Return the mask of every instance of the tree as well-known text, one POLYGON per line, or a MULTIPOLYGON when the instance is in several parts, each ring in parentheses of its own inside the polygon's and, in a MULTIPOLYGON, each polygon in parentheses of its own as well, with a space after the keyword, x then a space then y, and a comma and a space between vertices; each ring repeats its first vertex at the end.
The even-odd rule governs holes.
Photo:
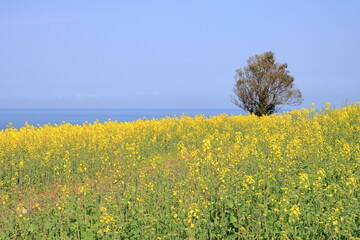
POLYGON ((233 90, 237 98, 233 97, 232 99, 233 103, 252 114, 253 113, 258 116, 269 115, 279 110, 279 105, 299 105, 303 101, 301 92, 294 87, 294 77, 292 77, 287 69, 287 64, 281 64, 276 62, 273 52, 269 51, 262 54, 253 56, 248 58, 248 66, 236 70, 235 83, 233 90))

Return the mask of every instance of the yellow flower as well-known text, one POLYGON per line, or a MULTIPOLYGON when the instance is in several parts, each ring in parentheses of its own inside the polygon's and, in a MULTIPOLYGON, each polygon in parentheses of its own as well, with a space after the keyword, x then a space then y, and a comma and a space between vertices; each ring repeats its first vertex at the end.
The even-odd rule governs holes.
POLYGON ((290 216, 294 215, 295 216, 299 216, 301 214, 299 205, 293 205, 290 210, 290 216))

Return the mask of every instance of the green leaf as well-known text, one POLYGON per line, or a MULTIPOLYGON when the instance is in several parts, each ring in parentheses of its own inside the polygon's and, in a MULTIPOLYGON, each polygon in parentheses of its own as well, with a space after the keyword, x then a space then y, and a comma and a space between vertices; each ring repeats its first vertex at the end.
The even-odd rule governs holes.
POLYGON ((228 236, 227 235, 226 240, 232 240, 237 238, 237 235, 236 234, 232 234, 228 236))
POLYGON ((96 235, 93 231, 86 231, 82 233, 83 238, 86 239, 95 239, 96 235))
POLYGON ((238 219, 235 217, 233 213, 231 213, 230 218, 230 222, 233 223, 237 223, 238 219))

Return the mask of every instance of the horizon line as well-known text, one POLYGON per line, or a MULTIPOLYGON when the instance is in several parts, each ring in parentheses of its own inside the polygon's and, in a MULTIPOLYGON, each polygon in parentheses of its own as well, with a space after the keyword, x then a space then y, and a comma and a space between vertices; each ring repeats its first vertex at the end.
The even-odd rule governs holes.
POLYGON ((40 108, 36 107, 32 108, 26 108, 22 107, 20 108, 16 107, 14 108, 0 108, 0 110, 239 110, 237 109, 242 110, 241 108, 40 108))

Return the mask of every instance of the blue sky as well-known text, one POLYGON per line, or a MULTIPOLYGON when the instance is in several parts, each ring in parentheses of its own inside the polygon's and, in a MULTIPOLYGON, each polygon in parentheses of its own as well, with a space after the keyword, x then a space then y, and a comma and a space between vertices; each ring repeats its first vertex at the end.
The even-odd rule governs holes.
POLYGON ((278 61, 288 63, 290 74, 295 77, 295 85, 303 92, 304 102, 300 107, 310 107, 311 102, 320 108, 324 102, 331 102, 334 106, 360 101, 360 1, 185 1, 0 1, 0 108, 237 108, 230 100, 234 83, 235 69, 245 66, 248 57, 267 51, 273 51, 278 61))

